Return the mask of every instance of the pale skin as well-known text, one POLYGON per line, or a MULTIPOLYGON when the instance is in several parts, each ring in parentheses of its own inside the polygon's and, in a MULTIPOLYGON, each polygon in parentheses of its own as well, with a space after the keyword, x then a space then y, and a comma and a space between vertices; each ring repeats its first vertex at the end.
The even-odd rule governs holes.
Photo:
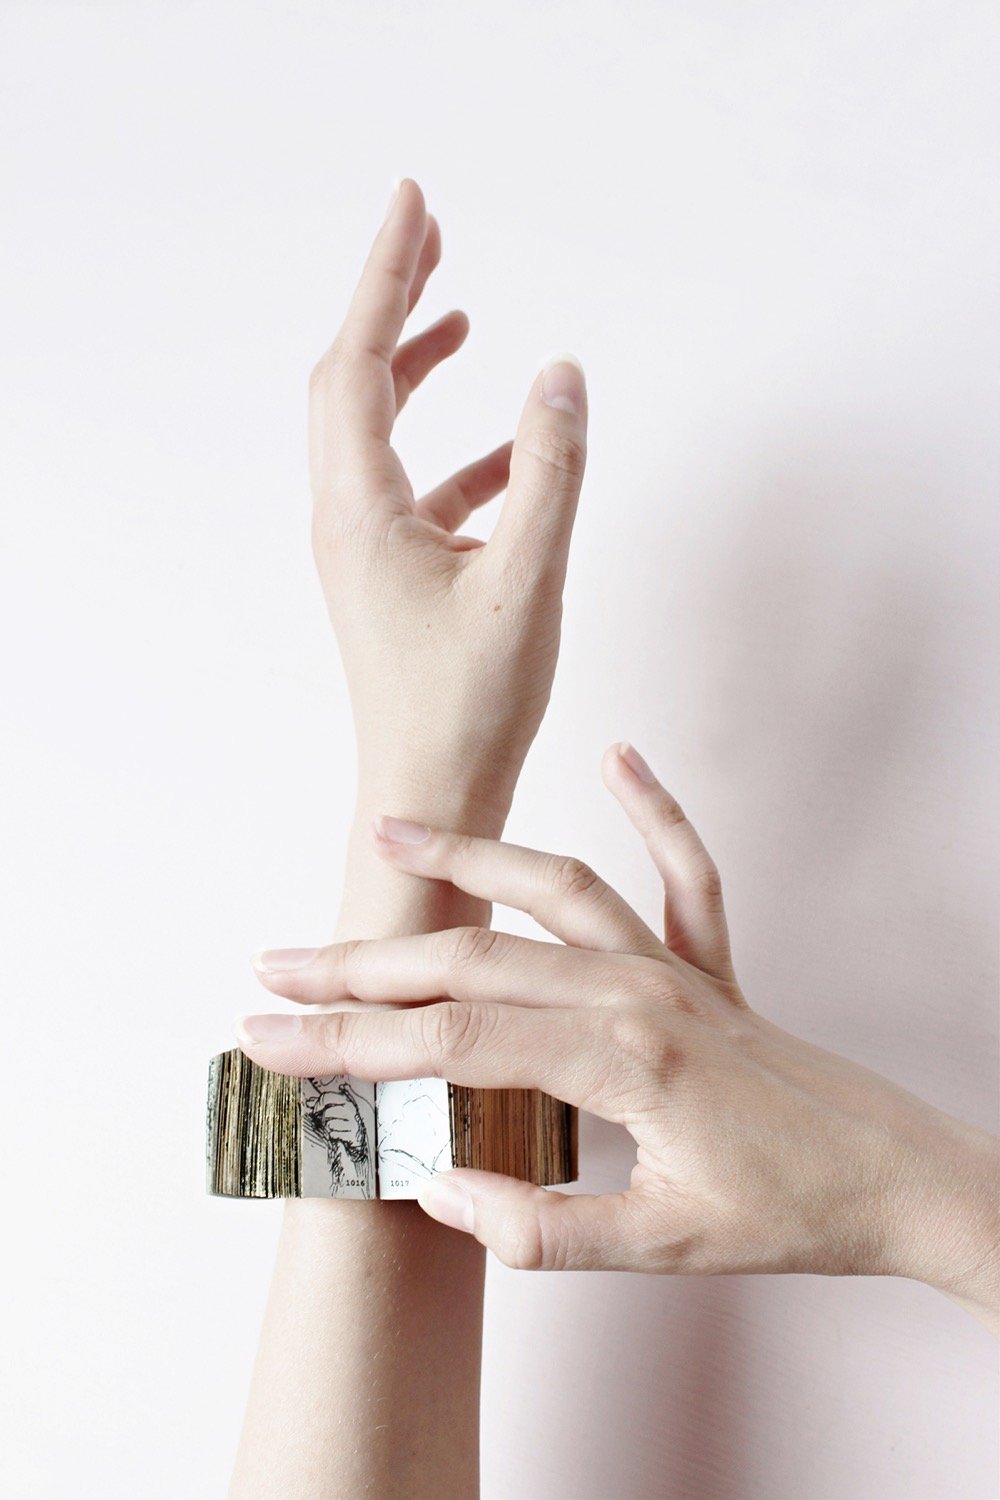
MULTIPOLYGON (((441 233, 416 182, 405 178, 372 246, 340 331, 313 371, 308 395, 314 554, 350 688, 358 754, 358 787, 335 937, 385 937, 490 922, 490 904, 443 881, 418 879, 381 861, 369 837, 370 820, 380 811, 405 813, 495 838, 503 829, 522 763, 548 703, 558 651, 563 580, 585 464, 587 404, 583 374, 566 362, 532 380, 515 436, 418 499, 390 443, 394 419, 420 381, 461 346, 470 325, 458 310, 401 344, 401 332, 441 254, 441 233), (470 512, 507 490, 488 544, 460 532, 470 512)), ((232 1500, 340 1500, 349 1493, 472 1498, 479 1487, 479 1391, 485 1249, 437 1222, 415 1202, 289 1200, 229 1494, 232 1500)))
POLYGON ((895 1275, 919 1279, 954 1294, 996 1330, 998 1144, 993 1137, 934 1108, 872 1071, 792 1035, 751 1009, 735 977, 718 870, 682 809, 631 745, 615 745, 603 757, 604 779, 642 835, 665 888, 665 935, 661 939, 611 887, 581 860, 384 817, 374 820, 372 845, 394 868, 441 880, 529 914, 560 941, 553 944, 468 925, 431 935, 336 943, 305 960, 259 954, 258 975, 271 990, 310 1006, 345 1000, 407 1002, 407 1009, 281 1017, 284 1035, 254 1043, 252 1016, 241 1028, 241 1044, 259 1062, 295 1074, 320 1067, 388 1078, 433 1075, 480 1087, 537 1087, 628 1129, 637 1147, 630 1187, 616 1194, 572 1194, 465 1169, 440 1173, 420 1194, 427 1212, 478 1239, 511 1267, 700 1274, 786 1273, 895 1275))
POLYGON ((416 1203, 289 1201, 231 1496, 337 1496, 359 1492, 467 1497, 478 1493, 478 1396, 484 1246, 518 1269, 627 1269, 670 1274, 795 1273, 897 1275, 928 1282, 998 1331, 998 1142, 866 1069, 785 1032, 749 1006, 734 972, 719 872, 689 820, 632 746, 610 746, 601 765, 605 782, 645 840, 666 896, 662 938, 583 862, 499 841, 519 772, 551 693, 569 541, 584 469, 587 407, 582 374, 564 362, 532 387, 515 438, 418 502, 389 443, 393 420, 412 387, 463 341, 468 323, 458 312, 403 346, 398 336, 440 254, 440 234, 416 183, 407 178, 375 243, 340 333, 312 376, 310 437, 315 554, 350 685, 358 745, 359 789, 336 941, 324 948, 262 952, 254 962, 265 987, 311 1010, 242 1020, 239 1043, 257 1063, 293 1076, 438 1077, 481 1087, 538 1087, 629 1129, 637 1146, 630 1187, 608 1195, 571 1194, 464 1169, 438 1174, 416 1203), (521 939, 489 929, 492 900, 529 912, 558 942, 521 939), (470 510, 507 487, 501 514, 486 545, 458 532, 470 510))

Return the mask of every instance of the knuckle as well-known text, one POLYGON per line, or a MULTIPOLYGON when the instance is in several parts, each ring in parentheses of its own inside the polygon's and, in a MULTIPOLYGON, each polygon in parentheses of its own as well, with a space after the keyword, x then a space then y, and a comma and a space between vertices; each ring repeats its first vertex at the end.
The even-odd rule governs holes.
POLYGON ((548 883, 553 892, 560 896, 571 898, 586 897, 602 885, 602 881, 595 871, 581 859, 571 856, 555 856, 548 874, 548 883))
POLYGON ((440 1076, 444 1066, 465 1060, 481 1040, 483 1013, 469 1005, 453 1001, 444 1001, 427 1006, 417 1013, 422 1049, 426 1052, 433 1076, 440 1076))
MULTIPOLYGON (((348 1048, 351 1028, 351 1013, 345 1011, 329 1012, 324 1018, 319 1029, 320 1039, 325 1052, 329 1054, 331 1062, 340 1062, 344 1057, 348 1048)), ((347 1071, 338 1067, 331 1070, 335 1072, 347 1071)))
POLYGON ((398 290, 408 299, 411 286, 411 276, 397 260, 390 259, 381 266, 381 275, 387 280, 395 284, 398 290))
POLYGON ((640 1253, 640 1268, 648 1273, 673 1275, 694 1273, 707 1268, 699 1262, 703 1236, 695 1232, 687 1233, 679 1232, 676 1226, 665 1222, 661 1234, 648 1242, 640 1253))
POLYGON ((611 1023, 611 1039, 614 1055, 627 1074, 634 1074, 637 1070, 662 1080, 676 1073, 683 1060, 683 1051, 678 1042, 659 1025, 656 1019, 648 1014, 632 1010, 624 1010, 613 1015, 611 1023))
POLYGON ((516 1270, 539 1270, 545 1267, 543 1236, 540 1223, 535 1219, 526 1218, 516 1222, 501 1243, 502 1247, 500 1257, 507 1266, 516 1270))
POLYGON ((632 978, 630 986, 629 1005, 637 1006, 654 1028, 666 1009, 693 1015, 701 1014, 701 1010, 690 992, 683 976, 659 961, 646 961, 632 978))
POLYGON ((438 835, 438 845, 443 859, 449 861, 454 867, 475 861, 480 840, 472 835, 453 832, 445 832, 438 835))
POLYGON ((499 1254, 502 1261, 512 1269, 532 1271, 564 1269, 567 1261, 564 1239, 553 1216, 544 1212, 519 1212, 510 1218, 501 1237, 499 1254))
POLYGON ((646 1016, 633 1010, 624 1010, 614 1014, 611 1025, 611 1039, 617 1052, 633 1061, 647 1056, 651 1048, 651 1023, 646 1016))
POLYGON ((577 480, 582 478, 586 463, 586 444, 578 438, 549 426, 537 426, 528 433, 523 444, 526 454, 549 470, 561 477, 577 480))
POLYGON ((395 351, 395 342, 390 339, 379 338, 373 331, 352 346, 357 356, 391 366, 392 357, 395 351))
POLYGON ((717 911, 723 904, 723 891, 721 875, 717 866, 708 856, 694 873, 691 880, 692 887, 702 901, 717 911))
POLYGON ((450 929, 445 942, 445 958, 448 971, 452 973, 463 973, 481 966, 497 948, 501 934, 493 929, 469 926, 450 929))
POLYGON ((331 384, 342 359, 342 351, 339 342, 336 338, 333 343, 324 351, 311 370, 309 380, 309 388, 311 392, 325 392, 331 384))
POLYGON ((686 813, 676 798, 664 790, 661 795, 659 812, 661 820, 666 826, 676 826, 687 821, 686 813))
POLYGON ((359 992, 363 987, 361 983, 363 972, 362 956, 365 946, 364 939, 346 940, 339 948, 338 977, 341 986, 349 998, 362 998, 359 992))

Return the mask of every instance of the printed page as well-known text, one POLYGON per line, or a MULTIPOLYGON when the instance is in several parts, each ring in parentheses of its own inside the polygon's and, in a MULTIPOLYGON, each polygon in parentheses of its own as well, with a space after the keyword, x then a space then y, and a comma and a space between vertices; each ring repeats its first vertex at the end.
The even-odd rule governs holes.
POLYGON ((371 1199, 376 1196, 376 1084, 346 1076, 302 1079, 301 1195, 334 1198, 371 1199))
POLYGON ((447 1079, 427 1079, 381 1082, 375 1086, 377 1105, 379 1196, 383 1198, 414 1198, 419 1183, 427 1180, 436 1172, 453 1166, 447 1079))

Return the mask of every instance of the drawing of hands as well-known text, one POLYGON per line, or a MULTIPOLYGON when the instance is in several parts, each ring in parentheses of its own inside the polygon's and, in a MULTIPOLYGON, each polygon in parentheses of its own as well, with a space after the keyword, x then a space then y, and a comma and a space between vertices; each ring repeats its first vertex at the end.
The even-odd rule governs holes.
POLYGON ((343 1152, 356 1167, 366 1162, 368 1155, 368 1141, 367 1130, 356 1097, 348 1082, 342 1078, 311 1078, 307 1079, 312 1091, 304 1100, 304 1129, 311 1138, 326 1148, 335 1180, 339 1182, 344 1172, 343 1152))

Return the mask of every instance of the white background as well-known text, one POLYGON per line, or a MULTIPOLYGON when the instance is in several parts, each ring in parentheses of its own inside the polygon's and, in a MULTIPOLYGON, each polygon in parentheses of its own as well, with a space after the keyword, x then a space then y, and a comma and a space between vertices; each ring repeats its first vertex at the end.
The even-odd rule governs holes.
MULTIPOLYGON (((508 836, 589 859, 655 921, 657 884, 636 837, 598 778, 605 745, 632 737, 688 811, 723 871, 738 972, 752 1004, 780 1024, 861 1061, 962 1118, 992 1126, 996 1077, 994 571, 996 447, 995 13, 980 3, 542 3, 0 4, 4 312, 2 316, 5 978, 5 1488, 21 1500, 206 1500, 223 1492, 234 1450, 281 1209, 203 1196, 203 1096, 208 1055, 233 1043, 232 1020, 262 999, 247 960, 256 947, 325 941, 335 913, 355 763, 348 705, 308 546, 306 378, 337 326, 397 175, 416 176, 443 228, 444 254, 411 326, 463 306, 473 322, 467 346, 411 401, 396 433, 418 493, 510 435, 540 358, 573 349, 589 371, 592 451, 570 564, 562 655, 550 712, 526 765, 508 836)), ((920 1283, 802 1277, 691 1279, 517 1274, 490 1264, 484 1384, 485 1500, 989 1500, 1000 1492, 995 1441, 996 1345, 971 1317, 920 1283)), ((631 1163, 619 1134, 585 1122, 586 1186, 620 1185, 631 1163)))

